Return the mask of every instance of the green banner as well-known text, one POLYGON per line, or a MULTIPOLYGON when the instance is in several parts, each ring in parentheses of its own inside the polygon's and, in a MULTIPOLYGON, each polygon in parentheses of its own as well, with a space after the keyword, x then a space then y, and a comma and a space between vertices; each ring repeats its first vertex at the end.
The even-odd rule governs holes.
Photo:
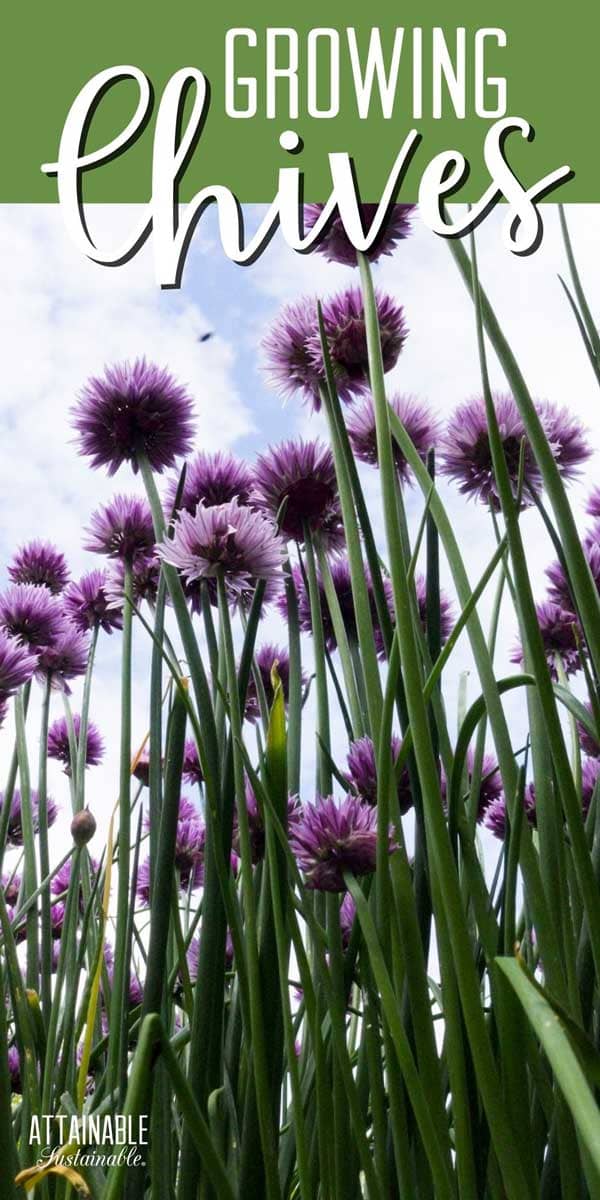
MULTIPOLYGON (((53 4, 11 5, 4 17, 4 61, 1 76, 4 154, 0 190, 1 202, 56 202, 57 179, 41 171, 41 164, 56 162, 66 117, 83 88, 99 73, 117 67, 135 68, 148 78, 153 97, 132 142, 110 162, 101 161, 83 173, 86 201, 148 201, 152 191, 154 133, 167 82, 184 67, 203 73, 209 86, 203 119, 181 177, 180 199, 189 200, 202 187, 220 184, 232 189, 241 202, 268 201, 277 192, 279 168, 294 165, 303 173, 305 199, 324 201, 331 191, 330 153, 351 155, 362 199, 378 200, 400 148, 413 129, 419 137, 401 181, 401 199, 417 201, 423 170, 442 151, 457 151, 466 158, 470 173, 454 199, 476 202, 491 182, 483 154, 486 134, 499 118, 521 117, 531 125, 536 136, 529 142, 517 132, 507 139, 506 159, 525 187, 567 164, 575 174, 549 195, 548 200, 600 201, 600 172, 592 119, 598 110, 598 46, 600 42, 600 6, 577 0, 559 13, 537 4, 467 0, 452 5, 428 0, 393 6, 386 0, 325 6, 312 0, 293 8, 268 0, 255 7, 237 0, 218 6, 175 2, 158 6, 137 0, 104 0, 103 5, 60 0, 53 4), (292 156, 279 142, 286 132, 300 139, 300 151, 292 156)), ((93 105, 86 126, 85 153, 94 153, 116 138, 131 119, 141 94, 136 79, 126 78, 108 85, 93 105)), ((184 129, 193 107, 195 84, 189 84, 179 126, 184 129)))

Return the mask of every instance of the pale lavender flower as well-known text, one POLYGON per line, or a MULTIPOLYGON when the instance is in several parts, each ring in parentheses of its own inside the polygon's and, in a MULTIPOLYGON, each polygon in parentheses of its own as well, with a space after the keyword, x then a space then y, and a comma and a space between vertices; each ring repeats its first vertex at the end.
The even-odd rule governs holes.
POLYGON ((32 652, 38 652, 42 649, 53 644, 60 635, 64 624, 64 616, 60 599, 52 595, 47 588, 29 584, 13 584, 0 597, 0 626, 32 652))
POLYGON ((8 575, 13 583, 40 585, 47 587, 54 595, 63 591, 69 580, 69 573, 65 557, 52 542, 35 539, 19 548, 8 568, 8 575))
MULTIPOLYGON (((416 208, 415 204, 394 204, 388 210, 379 233, 374 243, 366 253, 366 257, 372 262, 377 262, 381 256, 391 255, 399 242, 405 239, 412 231, 410 222, 416 208)), ((315 247, 330 262, 334 262, 354 267, 358 264, 357 252, 347 235, 340 215, 336 208, 334 218, 327 223, 326 232, 319 240, 315 247)), ((324 204, 306 204, 304 208, 304 229, 306 234, 316 224, 324 208, 324 204)), ((377 214, 378 204, 360 204, 360 213, 364 233, 369 230, 377 214)))
MULTIPOLYGON (((391 408, 400 420, 421 458, 425 460, 428 452, 436 443, 441 433, 441 422, 425 402, 410 394, 400 394, 392 397, 389 402, 391 408)), ((371 465, 378 465, 378 458, 375 415, 372 396, 368 394, 349 408, 346 423, 349 438, 353 451, 358 459, 371 465)), ((398 444, 393 441, 393 452, 398 476, 403 485, 412 482, 412 473, 398 444)))
POLYGON ((37 664, 37 656, 31 653, 27 646, 8 633, 4 629, 0 629, 0 693, 5 700, 32 678, 37 664))
MULTIPOLYGON (((66 774, 71 775, 71 760, 68 725, 66 718, 62 717, 54 721, 48 732, 48 757, 57 760, 64 765, 66 774)), ((87 731, 85 766, 99 765, 104 755, 104 742, 96 725, 90 720, 87 731)), ((79 745, 81 726, 81 714, 73 714, 73 725, 76 745, 79 745)))
MULTIPOLYGON (((558 680, 557 663, 559 659, 567 676, 575 673, 581 668, 580 652, 575 630, 576 623, 572 613, 567 612, 551 601, 546 601, 536 606, 536 614, 551 675, 554 681, 558 680)), ((511 661, 520 664, 524 662, 523 646, 518 642, 511 655, 511 661)))
POLYGON ((80 630, 85 632, 97 628, 109 633, 122 627, 122 602, 117 603, 108 596, 109 575, 106 570, 95 569, 82 575, 79 581, 70 583, 65 590, 63 597, 64 612, 80 630))
MULTIPOLYGON (((352 287, 324 302, 322 310, 324 328, 339 397, 344 402, 348 402, 366 391, 368 386, 368 359, 365 316, 361 288, 352 287)), ((408 334, 403 308, 388 295, 379 291, 375 294, 384 372, 388 372, 395 366, 408 334)), ((321 374, 324 370, 322 348, 318 331, 311 338, 311 348, 315 369, 321 374)))
MULTIPOLYGON (((375 871, 377 836, 377 810, 361 801, 357 796, 349 795, 338 803, 332 796, 318 798, 315 804, 308 803, 303 807, 301 818, 293 824, 290 834, 290 845, 305 876, 307 887, 334 892, 345 890, 344 872, 359 876, 375 871)), ((388 846, 390 853, 398 848, 393 839, 393 830, 389 827, 388 846)))
POLYGON ((269 581, 280 579, 284 548, 272 522, 253 510, 233 502, 209 508, 199 505, 194 516, 183 511, 176 520, 172 537, 165 540, 156 550, 162 560, 176 567, 187 581, 214 579, 222 572, 230 601, 235 602, 260 579, 269 581))
POLYGON ((90 459, 93 468, 106 466, 109 475, 113 475, 124 462, 129 461, 134 471, 138 471, 140 454, 146 456, 153 470, 160 472, 174 465, 177 458, 188 453, 192 446, 194 429, 192 417, 193 403, 185 388, 180 385, 168 371, 141 358, 132 363, 124 362, 106 368, 104 376, 90 378, 80 393, 76 404, 71 411, 73 426, 77 432, 79 452, 90 459))
POLYGON ((305 525, 312 533, 318 534, 325 549, 336 551, 344 545, 345 537, 332 452, 326 444, 317 440, 308 442, 301 439, 285 441, 258 456, 255 465, 255 482, 251 498, 254 505, 278 522, 281 533, 287 540, 304 542, 305 525))
POLYGON ((88 527, 84 549, 131 563, 138 554, 149 554, 154 548, 154 533, 151 512, 146 500, 139 496, 116 494, 108 504, 102 506, 93 513, 88 527))
POLYGON ((325 383, 323 363, 315 360, 313 339, 318 338, 317 305, 316 298, 304 297, 297 302, 285 305, 272 325, 262 342, 267 377, 272 387, 285 397, 299 393, 304 401, 316 412, 321 409, 321 389, 325 383))
MULTIPOLYGON (((348 782, 355 790, 363 801, 373 807, 377 802, 377 765, 374 745, 371 737, 365 736, 351 743, 347 757, 348 772, 346 776, 348 782)), ((400 812, 404 815, 412 806, 413 800, 407 766, 403 766, 395 781, 400 812)), ((391 748, 394 772, 396 763, 401 747, 401 742, 397 735, 392 735, 391 748)))
MULTIPOLYGON (((253 482, 252 468, 242 459, 225 450, 211 453, 202 451, 198 453, 186 465, 185 479, 179 504, 179 511, 185 510, 193 514, 201 502, 208 507, 223 504, 235 499, 241 504, 248 504, 253 482)), ((174 476, 168 482, 165 494, 165 510, 168 516, 172 514, 175 504, 180 481, 179 476, 174 476)))

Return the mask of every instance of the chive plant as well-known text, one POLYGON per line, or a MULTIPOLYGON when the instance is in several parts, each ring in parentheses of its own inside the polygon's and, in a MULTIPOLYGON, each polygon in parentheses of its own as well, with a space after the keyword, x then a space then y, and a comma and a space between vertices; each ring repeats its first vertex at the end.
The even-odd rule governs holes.
MULTIPOLYGON (((31 1191, 47 1200, 82 1194, 98 1200, 353 1200, 594 1198, 600 1196, 600 593, 600 495, 591 492, 587 530, 579 530, 567 490, 591 454, 584 428, 567 409, 534 399, 479 279, 475 241, 448 243, 473 304, 472 352, 482 391, 443 422, 421 400, 391 393, 386 379, 408 338, 404 308, 374 285, 373 264, 410 234, 411 206, 397 206, 370 257, 354 252, 336 218, 318 249, 354 272, 352 287, 330 299, 303 298, 285 307, 263 341, 271 382, 323 414, 329 439, 287 440, 245 463, 228 453, 194 452, 193 399, 168 371, 144 360, 116 365, 85 384, 71 414, 80 450, 94 468, 139 474, 145 496, 120 493, 92 515, 84 544, 106 564, 73 581, 60 550, 39 540, 17 551, 0 602, 0 706, 15 730, 0 807, 0 973, 7 1004, 0 1021, 0 1181, 7 1200, 31 1191), (121 644, 119 778, 105 783, 111 811, 105 846, 87 846, 96 826, 85 799, 88 772, 103 769, 104 744, 93 715, 98 663, 109 635, 121 644), (489 513, 489 555, 477 579, 437 484, 442 475, 489 513), (48 760, 61 765, 74 845, 53 865, 48 832, 58 809, 48 789, 48 760), (450 727, 444 695, 463 633, 470 643, 477 685, 459 704, 457 730, 450 727), (532 582, 523 512, 536 508, 549 545, 548 595, 540 600, 532 582), (132 735, 132 662, 147 662, 147 733, 138 747, 132 735), (519 634, 511 667, 496 669, 497 627, 509 605, 519 634), (521 697, 528 733, 515 739, 505 705, 512 692, 521 697), (379 472, 379 507, 365 497, 362 463, 379 472), (487 370, 491 350, 505 372, 505 391, 493 392, 487 370), (274 643, 268 624, 274 610, 284 617, 288 642, 274 643), (31 730, 31 694, 40 688, 41 731, 31 730), (492 597, 490 630, 481 625, 481 597, 492 597), (128 1119, 127 1146, 119 1145, 117 1117, 128 1119), (347 754, 336 752, 338 728, 348 737, 347 754), (81 687, 81 711, 74 711, 71 687, 81 687), (407 488, 421 499, 407 514, 407 488)), ((561 209, 567 273, 561 283, 595 377, 600 380, 599 340, 561 209)))

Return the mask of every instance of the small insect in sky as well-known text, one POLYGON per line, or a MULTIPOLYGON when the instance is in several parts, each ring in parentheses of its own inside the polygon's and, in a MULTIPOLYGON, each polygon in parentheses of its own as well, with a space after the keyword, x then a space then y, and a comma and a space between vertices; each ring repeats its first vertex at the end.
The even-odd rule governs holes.
POLYGON ((213 336, 213 331, 207 331, 199 336, 196 340, 200 343, 205 343, 209 341, 213 336))

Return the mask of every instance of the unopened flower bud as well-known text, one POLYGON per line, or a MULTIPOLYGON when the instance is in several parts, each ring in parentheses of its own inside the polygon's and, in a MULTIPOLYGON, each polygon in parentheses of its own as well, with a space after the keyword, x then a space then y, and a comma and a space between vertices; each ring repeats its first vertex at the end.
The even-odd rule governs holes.
POLYGON ((74 816, 71 825, 71 835, 76 846, 80 848, 86 845, 92 838, 96 831, 96 821, 93 815, 89 809, 85 808, 74 816))

